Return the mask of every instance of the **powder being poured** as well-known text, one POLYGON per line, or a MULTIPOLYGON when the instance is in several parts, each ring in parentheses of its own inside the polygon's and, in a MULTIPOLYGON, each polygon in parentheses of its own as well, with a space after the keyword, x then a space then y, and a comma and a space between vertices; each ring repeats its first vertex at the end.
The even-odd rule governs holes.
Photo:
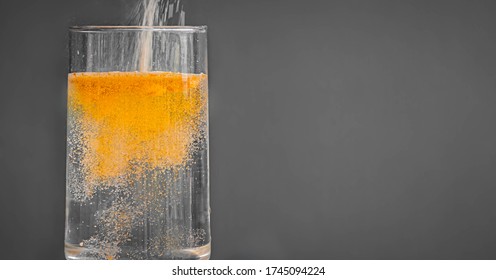
POLYGON ((206 74, 185 74, 165 72, 111 72, 109 73, 74 73, 69 75, 69 109, 76 117, 78 129, 83 134, 80 138, 84 144, 80 144, 81 163, 86 175, 86 180, 90 182, 109 182, 129 175, 143 169, 166 169, 185 164, 194 148, 194 141, 200 137, 201 125, 206 121, 206 74))
MULTIPOLYGON (((161 26, 176 25, 180 26, 185 24, 185 14, 183 8, 183 3, 179 0, 145 0, 140 2, 136 9, 136 14, 133 19, 135 24, 136 23, 141 26, 145 26, 149 27, 154 26, 161 26)), ((138 53, 139 71, 146 72, 150 70, 151 66, 151 61, 153 54, 152 42, 153 40, 152 32, 142 32, 139 44, 140 49, 138 53)))

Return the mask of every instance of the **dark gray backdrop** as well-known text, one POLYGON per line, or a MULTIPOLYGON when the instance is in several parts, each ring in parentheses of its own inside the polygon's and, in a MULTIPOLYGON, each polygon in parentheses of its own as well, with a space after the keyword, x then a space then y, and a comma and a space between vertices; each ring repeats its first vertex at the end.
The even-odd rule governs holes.
MULTIPOLYGON (((213 258, 275 259, 495 259, 496 252, 496 1, 468 1, 232 0, 190 0, 186 5, 187 23, 209 25, 211 152, 211 174, 213 258)), ((75 24, 123 24, 134 1, 116 0, 0 0, 0 234, 2 259, 46 259, 63 258, 65 175, 65 95, 67 64, 67 26, 75 24)))

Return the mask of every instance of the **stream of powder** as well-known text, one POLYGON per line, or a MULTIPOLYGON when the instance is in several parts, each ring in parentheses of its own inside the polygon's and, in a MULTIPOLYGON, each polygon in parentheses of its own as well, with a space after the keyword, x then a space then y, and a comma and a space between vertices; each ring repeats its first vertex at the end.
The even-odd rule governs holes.
MULTIPOLYGON (((182 26, 185 22, 185 14, 183 8, 183 3, 179 0, 145 0, 140 3, 136 9, 136 13, 133 20, 141 26, 145 26, 149 27, 156 26, 164 26, 173 25, 182 26)), ((151 30, 149 31, 144 31, 141 35, 138 55, 139 71, 146 72, 150 70, 151 68, 153 52, 153 34, 151 30)))

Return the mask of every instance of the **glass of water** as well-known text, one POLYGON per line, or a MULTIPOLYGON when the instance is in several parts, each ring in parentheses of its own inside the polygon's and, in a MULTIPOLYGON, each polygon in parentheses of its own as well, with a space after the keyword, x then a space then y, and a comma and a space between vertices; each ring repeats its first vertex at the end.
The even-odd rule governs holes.
POLYGON ((208 259, 210 255, 209 160, 207 58, 207 27, 153 27, 92 26, 70 28, 70 70, 68 76, 67 163, 65 252, 67 259, 208 259))

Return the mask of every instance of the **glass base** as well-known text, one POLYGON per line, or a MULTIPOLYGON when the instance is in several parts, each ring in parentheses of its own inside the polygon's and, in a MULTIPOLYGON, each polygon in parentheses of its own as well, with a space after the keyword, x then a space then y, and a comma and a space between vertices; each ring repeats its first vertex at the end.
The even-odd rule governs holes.
MULTIPOLYGON (((125 260, 135 259, 148 260, 146 259, 155 260, 208 260, 210 257, 211 248, 210 243, 199 247, 179 249, 164 253, 163 255, 158 256, 150 255, 145 251, 137 254, 134 249, 132 254, 125 252, 127 251, 131 251, 131 249, 122 248, 118 259, 125 260), (132 257, 126 257, 128 256, 134 256, 132 257)), ((74 244, 65 243, 65 256, 67 260, 96 260, 113 259, 104 257, 101 251, 95 249, 82 247, 74 244)))

